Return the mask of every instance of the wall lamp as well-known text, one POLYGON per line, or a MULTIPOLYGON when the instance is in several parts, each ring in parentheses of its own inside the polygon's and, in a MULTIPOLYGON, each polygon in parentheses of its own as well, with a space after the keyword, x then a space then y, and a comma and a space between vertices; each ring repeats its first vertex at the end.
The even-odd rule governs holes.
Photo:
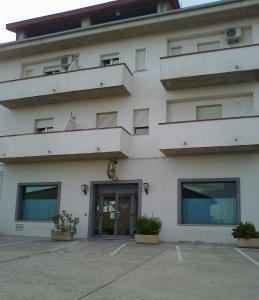
POLYGON ((88 189, 88 185, 86 184, 82 184, 81 187, 81 191, 86 195, 87 195, 88 189))
POLYGON ((149 191, 150 186, 149 183, 143 183, 143 188, 146 194, 147 195, 149 191))

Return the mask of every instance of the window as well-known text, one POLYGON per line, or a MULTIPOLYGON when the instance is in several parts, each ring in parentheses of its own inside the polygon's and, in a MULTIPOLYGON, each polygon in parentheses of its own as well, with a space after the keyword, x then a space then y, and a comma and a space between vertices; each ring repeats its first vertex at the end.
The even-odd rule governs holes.
POLYGON ((24 77, 27 78, 34 76, 33 75, 33 68, 28 68, 24 70, 24 77))
POLYGON ((134 134, 139 135, 149 134, 149 109, 137 109, 139 110, 134 110, 134 118, 133 122, 134 130, 134 134))
POLYGON ((195 181, 185 180, 179 180, 180 189, 179 202, 181 215, 179 217, 179 223, 184 224, 206 224, 229 225, 236 225, 240 220, 240 215, 239 208, 240 210, 239 195, 239 179, 230 180, 199 180, 195 181))
POLYGON ((100 66, 107 66, 112 65, 119 64, 119 53, 114 53, 116 54, 109 54, 101 55, 100 58, 100 66))
POLYGON ((221 42, 219 41, 213 41, 209 42, 199 43, 197 45, 197 50, 198 52, 207 51, 216 50, 221 48, 221 42))
POLYGON ((51 221, 53 216, 59 211, 59 203, 61 184, 59 183, 53 183, 41 184, 18 184, 18 203, 16 220, 33 221, 51 221))
POLYGON ((145 49, 137 49, 135 55, 135 71, 141 71, 146 70, 147 66, 147 50, 145 49))
POLYGON ((168 41, 168 55, 170 56, 174 56, 183 54, 183 46, 178 43, 172 41, 168 41))
POLYGON ((110 112, 106 113, 98 113, 97 116, 97 128, 101 128, 116 127, 117 125, 117 112, 110 112))
POLYGON ((196 109, 196 119, 199 120, 215 119, 219 119, 222 118, 222 105, 212 105, 210 106, 197 106, 196 109))
POLYGON ((53 130, 54 119, 50 118, 52 119, 41 119, 35 120, 35 133, 42 133, 54 131, 53 130))

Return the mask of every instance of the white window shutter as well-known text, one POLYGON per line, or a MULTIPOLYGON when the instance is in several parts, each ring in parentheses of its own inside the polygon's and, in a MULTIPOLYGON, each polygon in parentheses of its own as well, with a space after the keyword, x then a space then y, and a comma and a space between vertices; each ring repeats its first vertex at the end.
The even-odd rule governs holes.
POLYGON ((146 69, 147 56, 147 52, 146 49, 138 49, 136 50, 135 63, 135 70, 137 71, 141 71, 146 69))
POLYGON ((117 112, 112 112, 114 113, 105 113, 97 114, 97 128, 113 127, 117 126, 117 112))
POLYGON ((149 109, 141 109, 139 110, 135 110, 134 113, 134 127, 147 127, 149 124, 149 109))

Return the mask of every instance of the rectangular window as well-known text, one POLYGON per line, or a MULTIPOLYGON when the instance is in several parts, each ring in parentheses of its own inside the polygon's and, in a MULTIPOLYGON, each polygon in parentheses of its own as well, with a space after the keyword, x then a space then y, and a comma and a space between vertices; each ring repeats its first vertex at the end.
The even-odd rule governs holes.
POLYGON ((117 125, 117 112, 110 112, 106 113, 98 113, 97 116, 97 128, 103 128, 116 127, 117 125))
POLYGON ((59 208, 59 201, 61 184, 59 183, 51 184, 18 184, 18 199, 17 216, 17 220, 32 221, 51 221, 53 216, 58 212, 59 208))
POLYGON ((183 51, 182 46, 172 46, 174 47, 170 47, 169 50, 169 56, 173 56, 182 55, 183 51))
POLYGON ((142 71, 146 70, 147 66, 147 50, 145 49, 137 49, 135 55, 135 71, 142 71))
POLYGON ((179 201, 181 214, 179 223, 184 224, 197 224, 234 225, 239 222, 240 215, 239 210, 240 206, 239 201, 239 179, 235 179, 233 180, 196 180, 191 181, 179 180, 180 190, 179 201))
POLYGON ((149 109, 136 109, 138 110, 134 110, 134 121, 133 119, 134 134, 138 135, 142 135, 149 134, 149 109))
POLYGON ((211 105, 209 106, 197 106, 196 109, 196 119, 199 120, 217 119, 223 118, 222 117, 222 105, 211 105))
POLYGON ((49 132, 53 131, 54 123, 54 119, 52 118, 48 119, 41 119, 35 120, 35 133, 42 133, 49 132))
POLYGON ((199 43, 197 45, 197 51, 200 52, 207 51, 216 50, 221 48, 221 42, 219 41, 213 41, 209 42, 199 43))
POLYGON ((107 66, 112 65, 119 64, 119 53, 115 53, 113 54, 109 54, 101 55, 100 58, 100 66, 107 66))

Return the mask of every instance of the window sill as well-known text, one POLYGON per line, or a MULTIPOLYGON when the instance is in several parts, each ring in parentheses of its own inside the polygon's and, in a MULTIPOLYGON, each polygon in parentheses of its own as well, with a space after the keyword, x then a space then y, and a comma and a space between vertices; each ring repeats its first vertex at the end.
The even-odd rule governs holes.
POLYGON ((54 224, 53 221, 49 220, 51 221, 37 220, 15 220, 15 223, 42 223, 46 224, 44 223, 50 224, 50 223, 54 224))

